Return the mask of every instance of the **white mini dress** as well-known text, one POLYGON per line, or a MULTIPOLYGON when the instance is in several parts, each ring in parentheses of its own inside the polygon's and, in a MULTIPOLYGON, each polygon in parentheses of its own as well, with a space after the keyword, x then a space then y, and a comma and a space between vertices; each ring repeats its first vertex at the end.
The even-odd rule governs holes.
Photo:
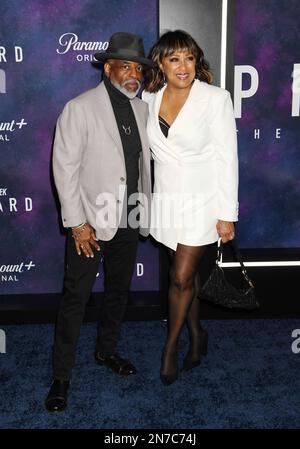
POLYGON ((178 243, 193 246, 199 246, 215 242, 218 238, 216 227, 218 219, 234 222, 238 220, 238 164, 236 126, 230 94, 225 90, 195 79, 185 103, 169 129, 167 138, 162 132, 159 122, 159 111, 165 86, 155 94, 143 92, 142 99, 148 103, 149 111, 147 130, 154 163, 154 188, 151 207, 151 222, 150 233, 157 241, 176 251, 178 243))

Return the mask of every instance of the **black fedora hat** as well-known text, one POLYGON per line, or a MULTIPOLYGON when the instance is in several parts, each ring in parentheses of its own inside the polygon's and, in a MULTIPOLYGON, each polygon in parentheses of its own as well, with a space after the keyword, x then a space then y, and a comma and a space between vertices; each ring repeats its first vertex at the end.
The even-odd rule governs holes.
POLYGON ((152 60, 145 58, 145 54, 144 49, 142 38, 136 35, 130 33, 124 32, 118 32, 111 36, 107 50, 104 52, 96 53, 94 56, 97 60, 102 62, 108 59, 119 59, 137 62, 150 67, 155 66, 152 60))

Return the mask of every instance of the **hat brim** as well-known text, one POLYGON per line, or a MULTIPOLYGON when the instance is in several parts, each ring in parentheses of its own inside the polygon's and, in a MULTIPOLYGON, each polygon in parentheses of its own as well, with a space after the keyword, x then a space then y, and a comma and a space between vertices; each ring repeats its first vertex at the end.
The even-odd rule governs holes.
POLYGON ((155 65, 153 61, 149 59, 141 57, 137 57, 124 53, 125 54, 115 53, 100 52, 102 53, 98 53, 94 54, 94 56, 97 60, 101 62, 105 62, 108 59, 114 59, 131 61, 140 63, 143 65, 150 67, 154 67, 155 65))

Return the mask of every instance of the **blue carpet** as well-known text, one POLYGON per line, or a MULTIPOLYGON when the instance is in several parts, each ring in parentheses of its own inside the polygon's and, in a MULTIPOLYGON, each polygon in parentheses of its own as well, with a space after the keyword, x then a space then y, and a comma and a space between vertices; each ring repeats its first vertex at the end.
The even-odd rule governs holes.
MULTIPOLYGON (((51 380, 51 352, 54 325, 20 325, 0 326, 6 333, 7 346, 5 354, 0 354, 0 382, 1 386, 0 413, 0 428, 43 428, 164 429, 271 428, 300 428, 300 390, 300 354, 293 353, 291 349, 293 329, 300 328, 299 320, 248 320, 204 321, 204 327, 209 331, 209 350, 200 367, 188 372, 182 372, 178 381, 167 387, 161 384, 159 377, 160 355, 166 329, 166 322, 126 322, 123 326, 119 352, 133 361, 139 372, 134 376, 122 378, 105 368, 94 364, 93 357, 96 328, 95 323, 83 324, 70 391, 68 409, 60 415, 53 415, 46 412, 43 405, 51 380)), ((187 334, 185 330, 180 341, 180 356, 181 362, 187 346, 187 334)))

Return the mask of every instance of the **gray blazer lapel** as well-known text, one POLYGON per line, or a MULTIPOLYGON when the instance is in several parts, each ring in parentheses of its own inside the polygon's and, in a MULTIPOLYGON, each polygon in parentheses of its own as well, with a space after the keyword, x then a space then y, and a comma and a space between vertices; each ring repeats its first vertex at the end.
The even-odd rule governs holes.
POLYGON ((104 84, 102 81, 97 88, 100 96, 101 96, 101 105, 100 103, 101 111, 101 117, 105 127, 115 142, 123 157, 123 149, 121 140, 118 128, 114 114, 110 99, 104 84))

